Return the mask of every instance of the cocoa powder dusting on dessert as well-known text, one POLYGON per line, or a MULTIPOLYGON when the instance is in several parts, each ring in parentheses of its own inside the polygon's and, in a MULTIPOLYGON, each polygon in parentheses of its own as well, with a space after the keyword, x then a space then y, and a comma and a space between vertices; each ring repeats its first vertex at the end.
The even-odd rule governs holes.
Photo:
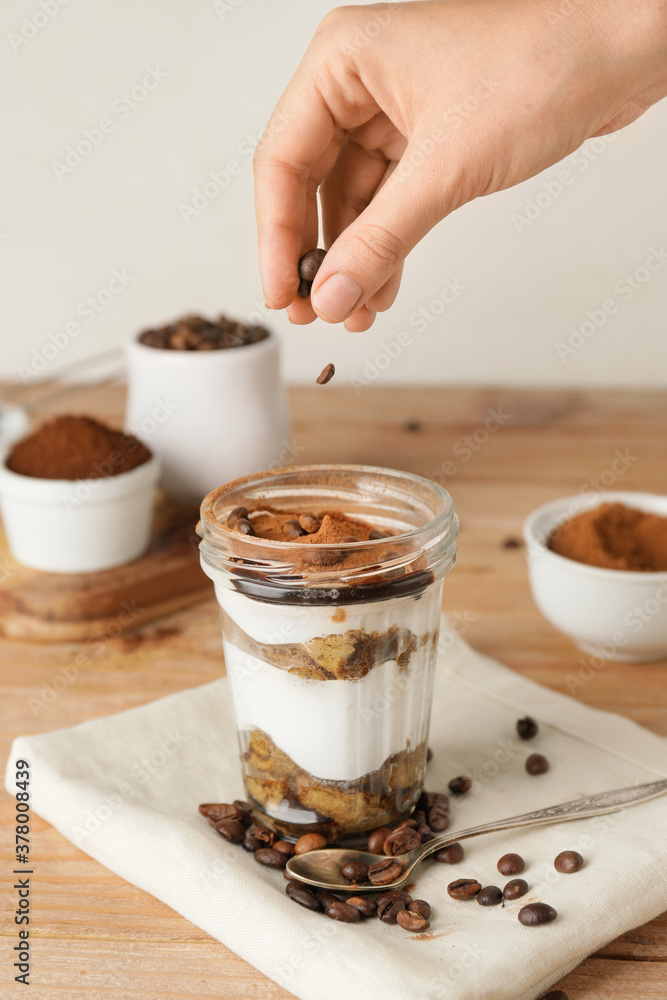
POLYGON ((127 472, 148 461, 152 456, 150 450, 134 436, 113 429, 90 417, 64 415, 53 418, 13 446, 6 463, 10 470, 21 475, 49 479, 75 480, 105 478, 127 472))
POLYGON ((628 507, 620 503, 603 503, 592 510, 581 513, 567 521, 553 531, 548 540, 548 546, 553 552, 566 558, 593 566, 610 569, 654 572, 667 570, 667 518, 628 507))
POLYGON ((295 536, 292 533, 292 524, 299 524, 299 518, 296 514, 272 510, 256 512, 250 516, 255 536, 270 540, 287 542, 296 540, 300 544, 337 544, 353 537, 358 541, 367 541, 373 527, 360 521, 348 517, 337 511, 326 511, 318 514, 319 527, 314 532, 308 533, 304 531, 295 536))

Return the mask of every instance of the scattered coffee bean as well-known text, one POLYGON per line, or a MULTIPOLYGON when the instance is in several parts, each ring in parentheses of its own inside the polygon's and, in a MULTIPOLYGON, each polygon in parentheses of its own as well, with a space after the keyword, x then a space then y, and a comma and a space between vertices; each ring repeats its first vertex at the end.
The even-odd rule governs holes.
POLYGON ((236 530, 246 535, 250 535, 254 536, 255 532, 253 527, 250 521, 246 518, 241 518, 236 521, 234 526, 236 530))
POLYGON ((512 550, 521 548, 521 542, 517 537, 510 536, 505 538, 502 544, 503 549, 512 550))
POLYGON ((333 377, 335 373, 335 367, 333 363, 328 363, 322 370, 318 377, 316 379, 316 384, 325 384, 329 382, 333 377))
POLYGON ((405 854, 415 849, 420 846, 421 840, 417 831, 411 827, 406 826, 398 828, 388 835, 384 843, 383 849, 385 854, 395 856, 405 854))
POLYGON ((258 849, 254 853, 254 859, 262 865, 276 869, 284 869, 288 859, 286 855, 279 851, 267 847, 258 849))
POLYGON ((464 776, 460 776, 450 780, 448 787, 453 794, 460 795, 467 793, 472 788, 472 780, 469 778, 464 776))
POLYGON ((369 853, 382 854, 385 838, 392 832, 390 828, 386 827, 381 827, 371 832, 368 838, 367 849, 369 853))
POLYGON ((459 900, 468 900, 474 898, 481 890, 481 884, 477 881, 473 879, 459 879, 449 884, 447 888, 448 894, 453 898, 459 900))
POLYGON ((572 851, 563 851, 554 859, 554 867, 558 872, 570 874, 578 871, 584 866, 584 858, 578 852, 572 851))
MULTIPOLYGON (((382 539, 388 537, 384 534, 376 529, 371 529, 369 536, 369 540, 377 540, 382 539)), ((431 758, 426 758, 429 759, 431 758)))
POLYGON ((247 832, 243 843, 244 849, 254 854, 255 851, 267 845, 257 838, 253 836, 249 836, 247 832))
POLYGON ((240 843, 244 840, 245 834, 245 829, 240 821, 232 819, 222 819, 214 827, 216 831, 228 841, 234 843, 240 843))
POLYGON ((519 911, 518 918, 521 923, 527 926, 539 925, 550 922, 556 919, 557 915, 557 911, 552 907, 545 903, 539 902, 529 904, 525 906, 519 911))
POLYGON ((330 905, 339 901, 337 897, 325 890, 315 890, 314 893, 316 897, 320 902, 325 910, 330 905))
POLYGON ((506 884, 503 891, 503 897, 507 900, 511 900, 519 898, 525 895, 528 890, 528 885, 526 881, 517 877, 506 884))
POLYGON ((499 887, 491 885, 483 888, 480 891, 476 896, 478 904, 486 907, 491 906, 495 906, 501 903, 503 899, 503 892, 499 887))
POLYGON ((321 834, 312 832, 302 835, 296 842, 294 849, 295 854, 299 855, 311 851, 321 849, 327 846, 327 839, 321 834))
POLYGON ((448 796, 442 793, 438 793, 422 791, 420 798, 417 803, 416 809, 427 813, 431 808, 438 807, 447 812, 449 808, 449 800, 448 796))
POLYGON ((375 901, 378 906, 389 900, 390 901, 401 900, 406 906, 412 899, 411 895, 406 891, 395 889, 397 890, 386 890, 376 897, 375 901))
MULTIPOLYGON (((433 751, 431 747, 427 747, 427 757, 426 759, 428 764, 432 760, 434 755, 433 751)), ((368 537, 372 537, 372 534, 368 537)))
POLYGON ((456 864, 463 860, 464 854, 464 850, 461 844, 457 842, 446 846, 435 852, 432 856, 435 861, 446 864, 456 864))
POLYGON ((443 832, 448 829, 451 821, 447 810, 438 805, 435 805, 429 809, 427 816, 427 822, 429 827, 436 832, 443 832))
POLYGON ((542 997, 541 1000, 569 1000, 569 997, 567 993, 561 990, 554 990, 556 991, 551 991, 542 997))
POLYGON ((349 535, 344 537, 340 539, 341 543, 351 543, 358 542, 361 540, 357 536, 349 535))
POLYGON ((416 809, 412 817, 416 822, 418 828, 426 823, 426 815, 424 811, 420 809, 416 809))
POLYGON ((241 815, 235 804, 223 803, 215 804, 203 804, 198 807, 201 814, 206 817, 208 821, 212 826, 224 819, 233 819, 241 821, 241 815))
POLYGON ((500 873, 507 876, 513 875, 517 875, 524 871, 525 867, 525 861, 519 854, 509 853, 502 856, 497 863, 497 868, 500 873))
POLYGON ((406 827, 410 827, 414 829, 418 829, 419 824, 417 820, 413 817, 409 817, 400 821, 395 829, 400 829, 406 827))
POLYGON ((434 834, 430 827, 425 824, 419 826, 417 831, 420 837, 421 843, 425 843, 433 839, 434 834))
POLYGON ((253 825, 248 828, 246 835, 248 838, 252 838, 259 841, 262 846, 272 847, 276 838, 276 835, 273 831, 261 826, 253 825))
POLYGON ((284 534, 291 538, 296 538, 301 536, 305 533, 297 519, 291 519, 284 522, 282 526, 282 530, 284 534))
POLYGON ((319 911, 323 911, 323 905, 316 897, 313 892, 301 883, 295 880, 287 883, 286 892, 291 899, 310 910, 319 911))
POLYGON ((406 908, 410 911, 418 914, 427 919, 429 919, 431 915, 431 906, 424 900, 416 899, 406 903, 406 908))
POLYGON ((404 427, 405 430, 410 433, 417 433, 423 431, 423 423, 419 420, 409 420, 405 422, 404 427))
POLYGON ((233 805, 238 811, 240 820, 245 826, 249 826, 252 822, 252 806, 247 802, 243 800, 234 800, 233 805))
POLYGON ((322 248, 316 248, 310 250, 303 254, 299 261, 298 268, 299 278, 312 282, 316 276, 321 265, 326 255, 327 251, 322 248))
POLYGON ((305 299, 309 297, 311 292, 312 282, 302 278, 300 280, 297 292, 298 297, 305 299))
POLYGON ((320 529, 321 523, 318 518, 311 514, 302 514, 299 518, 299 523, 302 529, 308 534, 314 534, 320 529))
POLYGON ((324 909, 326 916, 339 921, 352 923, 360 921, 361 915, 358 909, 341 900, 337 900, 324 909))
POLYGON ((228 523, 234 522, 241 518, 246 519, 248 518, 248 511, 246 507, 242 506, 236 506, 229 512, 228 519, 228 523))
POLYGON ((537 734, 539 730, 538 723, 532 718, 526 715, 526 717, 519 719, 516 724, 517 733, 522 740, 529 740, 534 738, 537 734))
POLYGON ((375 916, 377 907, 375 902, 367 896, 354 896, 345 898, 348 905, 353 906, 358 910, 363 917, 371 917, 375 916))
POLYGON ((290 858, 294 853, 294 846, 293 844, 283 840, 279 840, 272 845, 273 849, 285 854, 290 858))
POLYGON ((382 922, 389 923, 396 923, 397 914, 406 909, 405 901, 399 898, 396 899, 386 898, 381 901, 376 902, 377 910, 377 915, 382 922))
POLYGON ((356 883, 362 882, 366 880, 368 872, 368 866, 361 862, 350 861, 345 864, 341 867, 341 874, 347 879, 356 883))
POLYGON ((386 858, 370 866, 368 873, 368 879, 372 884, 383 885, 396 881, 401 875, 403 871, 403 867, 399 862, 392 858, 386 858))
POLYGON ((525 767, 527 772, 531 775, 539 775, 547 772, 550 766, 547 758, 540 754, 532 754, 526 761, 525 767))
POLYGON ((420 914, 411 910, 404 909, 398 912, 396 916, 396 921, 402 929, 414 933, 423 931, 429 928, 430 924, 428 919, 420 914))

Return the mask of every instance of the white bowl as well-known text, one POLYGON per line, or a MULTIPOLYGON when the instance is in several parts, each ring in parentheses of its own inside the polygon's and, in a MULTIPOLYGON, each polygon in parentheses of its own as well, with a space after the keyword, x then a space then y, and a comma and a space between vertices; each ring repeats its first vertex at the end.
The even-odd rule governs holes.
POLYGON ((639 510, 667 516, 667 496, 628 491, 572 496, 553 501, 538 508, 524 522, 523 532, 527 550, 530 582, 535 602, 546 618, 557 628, 571 637, 579 648, 592 655, 622 662, 645 662, 667 658, 667 572, 621 571, 590 566, 563 557, 548 549, 546 543, 553 529, 578 513, 595 508, 603 503, 619 502, 639 510))
POLYGON ((107 569, 136 559, 147 549, 150 536, 155 487, 159 474, 159 461, 154 457, 132 470, 113 476, 87 480, 56 480, 21 475, 9 470, 3 460, 0 466, 0 507, 10 551, 18 562, 38 570, 57 573, 90 572, 107 569))
POLYGON ((263 469, 292 464, 294 457, 290 452, 286 394, 280 378, 278 341, 271 335, 258 343, 235 348, 206 351, 186 351, 154 348, 133 340, 126 345, 128 368, 127 429, 145 442, 161 460, 163 489, 176 501, 199 507, 204 496, 221 484, 263 469))

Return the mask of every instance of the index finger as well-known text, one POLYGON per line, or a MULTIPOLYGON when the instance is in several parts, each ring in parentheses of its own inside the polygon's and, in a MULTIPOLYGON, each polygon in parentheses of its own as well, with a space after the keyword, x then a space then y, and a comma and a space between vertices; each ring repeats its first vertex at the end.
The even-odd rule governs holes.
POLYGON ((332 149, 337 131, 331 114, 315 86, 308 81, 295 78, 284 93, 270 120, 257 148, 253 160, 256 216, 258 232, 260 274, 267 306, 276 309, 285 308, 294 300, 298 285, 298 261, 305 249, 309 199, 315 200, 320 177, 312 177, 316 169, 322 163, 319 173, 326 173, 326 161, 336 156, 336 149, 332 149))

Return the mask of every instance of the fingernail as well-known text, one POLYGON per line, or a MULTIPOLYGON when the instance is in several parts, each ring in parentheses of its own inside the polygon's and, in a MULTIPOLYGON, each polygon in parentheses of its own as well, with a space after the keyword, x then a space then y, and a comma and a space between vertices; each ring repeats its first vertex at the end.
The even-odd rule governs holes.
POLYGON ((312 304, 317 311, 330 321, 337 322, 343 321, 353 310, 362 294, 362 290, 359 284, 352 278, 344 274, 337 273, 330 276, 312 295, 312 304))

